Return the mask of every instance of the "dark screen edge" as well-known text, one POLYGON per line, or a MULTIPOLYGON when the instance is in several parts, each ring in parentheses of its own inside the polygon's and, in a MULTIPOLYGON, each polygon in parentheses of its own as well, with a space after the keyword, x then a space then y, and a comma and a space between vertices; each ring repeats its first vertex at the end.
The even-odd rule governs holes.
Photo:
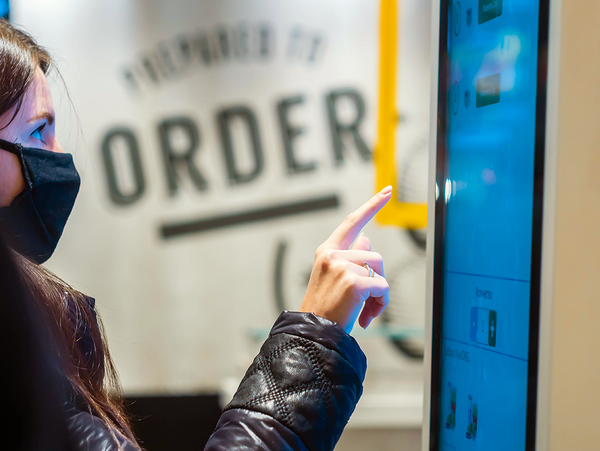
POLYGON ((547 109, 548 50, 549 36, 549 0, 540 0, 539 6, 537 80, 534 176, 532 235, 532 252, 530 284, 530 309, 528 371, 527 407, 526 416, 526 437, 525 450, 530 451, 536 450, 538 384, 540 325, 541 279, 543 217, 546 137, 547 109))
POLYGON ((441 339, 442 304, 443 286, 443 247, 445 231, 445 205, 443 201, 442 187, 444 186, 446 160, 446 135, 447 125, 446 120, 448 81, 446 76, 448 65, 448 55, 447 51, 449 14, 448 1, 442 0, 440 4, 440 17, 439 51, 438 70, 438 97, 436 151, 436 183, 439 194, 435 203, 434 266, 433 289, 431 373, 430 400, 430 434, 429 447, 430 451, 436 451, 439 447, 439 412, 440 400, 441 339))

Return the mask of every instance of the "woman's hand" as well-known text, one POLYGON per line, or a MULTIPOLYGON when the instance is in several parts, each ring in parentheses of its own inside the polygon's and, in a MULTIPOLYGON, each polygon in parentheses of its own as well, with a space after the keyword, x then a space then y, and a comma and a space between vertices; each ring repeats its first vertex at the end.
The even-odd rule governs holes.
POLYGON ((362 229, 387 202, 391 198, 392 187, 388 186, 353 213, 347 216, 344 221, 322 245, 318 248, 307 291, 300 309, 301 312, 309 312, 338 323, 347 332, 351 331, 360 312, 359 324, 365 329, 374 318, 381 314, 389 302, 389 287, 385 279, 382 258, 378 253, 371 252, 369 238, 361 233, 362 229), (370 277, 368 269, 362 266, 366 262, 374 271, 374 277, 370 277), (355 239, 353 247, 349 249, 355 239))

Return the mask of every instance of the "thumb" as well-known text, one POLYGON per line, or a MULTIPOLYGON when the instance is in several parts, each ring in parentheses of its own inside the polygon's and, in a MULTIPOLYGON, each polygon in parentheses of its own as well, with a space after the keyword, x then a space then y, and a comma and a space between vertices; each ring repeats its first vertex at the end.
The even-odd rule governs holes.
POLYGON ((369 238, 363 233, 361 233, 355 241, 352 247, 352 250, 359 250, 370 251, 371 249, 371 244, 369 238))

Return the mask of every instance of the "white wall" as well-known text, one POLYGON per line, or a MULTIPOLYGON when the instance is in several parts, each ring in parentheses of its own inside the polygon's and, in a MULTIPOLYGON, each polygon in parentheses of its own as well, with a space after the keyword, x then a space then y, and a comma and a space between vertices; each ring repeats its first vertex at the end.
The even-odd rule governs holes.
MULTIPOLYGON (((346 142, 345 164, 335 165, 325 102, 326 93, 339 88, 355 88, 365 100, 365 118, 359 130, 371 150, 375 142, 377 95, 378 39, 378 3, 366 0, 265 0, 239 1, 29 0, 12 1, 12 21, 22 25, 55 55, 77 113, 73 113, 60 82, 53 84, 60 136, 66 150, 73 152, 83 179, 82 190, 58 250, 47 266, 78 288, 95 297, 108 334, 110 346, 127 393, 186 393, 218 389, 240 378, 260 344, 248 336, 266 332, 278 314, 274 298, 274 273, 276 250, 282 241, 288 244, 283 276, 286 307, 295 310, 300 304, 316 248, 345 216, 369 197, 374 184, 372 163, 363 161, 351 140, 346 142), (264 171, 251 182, 234 186, 228 182, 217 123, 219 109, 243 104, 255 111, 264 155, 264 171), (187 67, 176 60, 177 71, 154 85, 140 69, 143 54, 156 58, 165 44, 174 56, 178 37, 207 33, 218 56, 218 32, 223 26, 233 38, 241 25, 249 28, 251 54, 247 57, 218 58, 208 65, 197 54, 187 67), (137 137, 147 189, 139 200, 126 206, 117 205, 109 199, 101 148, 106 132, 115 127, 128 127, 137 137), (168 239, 160 238, 161 224, 208 217, 326 195, 338 195, 339 208, 168 239), (209 186, 203 193, 195 188, 185 170, 178 172, 182 182, 175 197, 168 193, 157 125, 165 119, 181 116, 191 119, 200 131, 200 148, 195 160, 209 186), (281 98, 303 94, 306 102, 293 110, 291 121, 307 129, 295 142, 297 157, 302 162, 316 161, 315 171, 292 175, 287 174, 276 105, 281 98), (271 51, 267 59, 259 56, 258 36, 262 26, 269 28, 271 51), (138 93, 122 74, 133 67, 142 87, 138 93), (315 38, 321 39, 314 61, 308 56, 315 38)), ((429 3, 414 0, 402 2, 401 58, 399 100, 406 120, 400 128, 399 156, 427 147, 429 67, 429 3)), ((384 255, 390 283, 397 281, 392 299, 414 296, 417 310, 421 304, 423 255, 403 231, 370 225, 365 230, 375 249, 384 255), (418 276, 403 277, 410 267, 418 276)), ((356 335, 369 356, 369 387, 382 387, 392 392, 405 390, 420 397, 421 366, 402 357, 388 340, 376 334, 376 322, 370 335, 356 335)), ((233 131, 242 170, 251 168, 249 141, 243 127, 233 131)), ((119 181, 126 191, 134 186, 124 157, 126 148, 115 146, 119 181)), ((352 121, 355 113, 353 104, 341 101, 341 120, 352 121)), ((171 135, 176 147, 189 144, 185 135, 171 135)), ((420 424, 420 411, 412 412, 411 425, 420 424)), ((427 173, 411 174, 418 183, 425 182, 427 173)), ((398 416, 405 419, 401 404, 398 416)))

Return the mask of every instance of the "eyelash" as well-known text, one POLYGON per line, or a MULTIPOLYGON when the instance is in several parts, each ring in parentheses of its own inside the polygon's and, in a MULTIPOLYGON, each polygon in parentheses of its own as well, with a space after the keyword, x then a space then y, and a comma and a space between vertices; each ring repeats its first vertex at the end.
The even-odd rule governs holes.
POLYGON ((30 136, 31 136, 37 139, 43 143, 46 144, 46 143, 41 137, 41 133, 44 129, 46 126, 45 122, 44 124, 43 124, 35 130, 34 130, 30 136), (37 132, 38 136, 34 136, 37 132))

